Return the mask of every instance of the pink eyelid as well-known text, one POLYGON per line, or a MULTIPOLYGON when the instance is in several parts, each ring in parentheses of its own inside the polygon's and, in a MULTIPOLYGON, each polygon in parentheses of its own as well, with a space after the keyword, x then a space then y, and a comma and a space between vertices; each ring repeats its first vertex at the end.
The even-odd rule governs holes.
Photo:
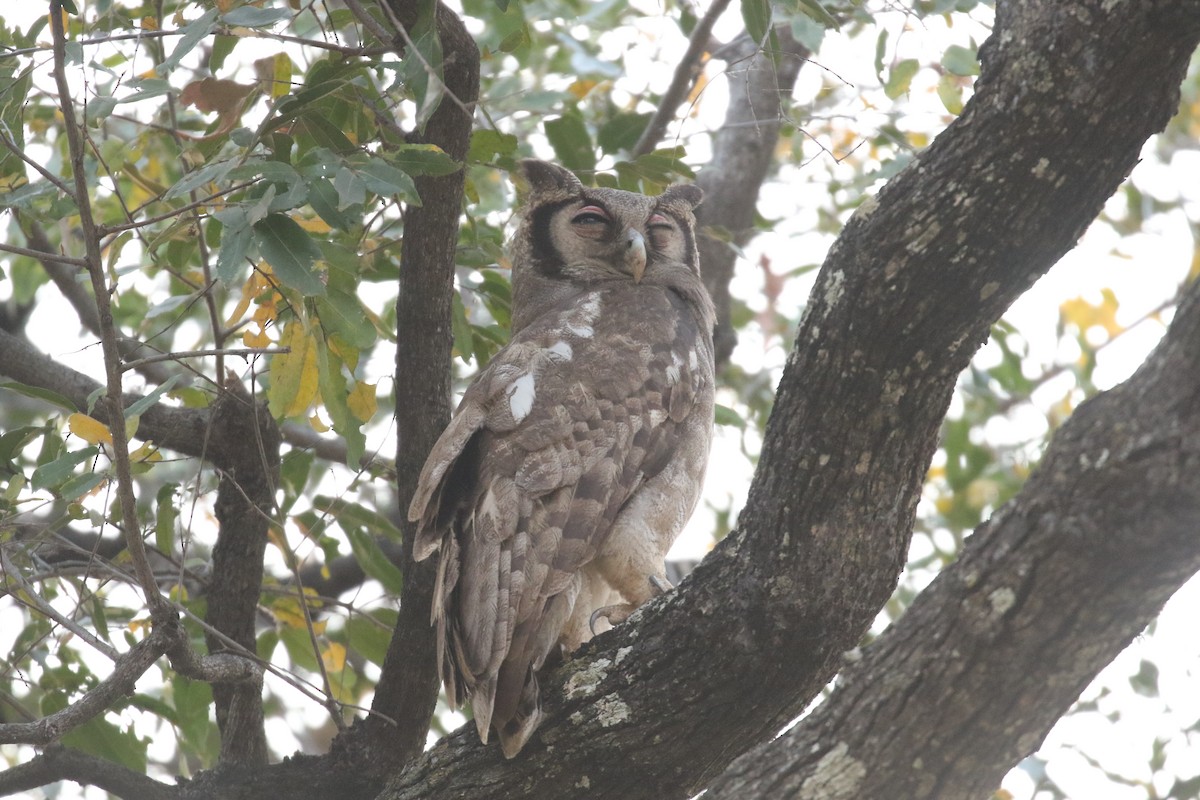
POLYGON ((576 212, 576 216, 587 214, 595 214, 607 220, 609 217, 608 213, 603 209, 597 206, 591 205, 581 208, 576 212))
POLYGON ((661 214, 656 213, 649 218, 648 225, 670 225, 671 221, 661 214))

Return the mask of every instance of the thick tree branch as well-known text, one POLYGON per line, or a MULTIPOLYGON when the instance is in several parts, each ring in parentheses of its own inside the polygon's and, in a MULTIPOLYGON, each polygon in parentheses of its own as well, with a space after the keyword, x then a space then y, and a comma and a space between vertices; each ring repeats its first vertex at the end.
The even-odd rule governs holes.
POLYGON ((86 754, 70 748, 52 746, 26 763, 15 766, 0 773, 0 795, 7 795, 26 790, 35 790, 66 779, 82 785, 94 785, 121 798, 136 798, 140 800, 171 800, 177 796, 177 790, 109 760, 86 754))
POLYGON ((725 236, 703 235, 699 240, 702 275, 717 308, 717 323, 714 335, 717 364, 727 362, 737 341, 731 324, 729 287, 737 257, 734 245, 744 245, 751 237, 758 194, 772 164, 783 120, 782 102, 791 95, 798 73, 810 53, 783 28, 776 29, 780 51, 774 54, 758 50, 747 34, 725 47, 722 56, 730 62, 726 75, 731 92, 724 122, 713 138, 713 159, 698 175, 697 183, 705 192, 705 200, 696 213, 699 228, 720 229, 725 236))
MULTIPOLYGON (((403 250, 397 312, 396 408, 398 447, 396 463, 398 498, 404 508, 414 491, 423 461, 450 417, 451 304, 454 290, 455 260, 465 174, 462 170, 449 176, 416 178, 422 205, 405 208, 403 250)), ((411 531, 405 522, 404 577, 400 614, 375 694, 371 716, 366 723, 371 765, 383 775, 422 752, 438 692, 435 638, 429 623, 433 573, 429 564, 417 565, 411 558, 411 531)), ((437 145, 457 161, 466 159, 473 121, 471 112, 479 92, 479 52, 476 43, 456 15, 440 3, 436 4, 436 27, 443 53, 442 76, 447 94, 417 140, 437 145)), ((422 3, 393 1, 388 4, 397 22, 408 31, 418 24, 422 3)))
POLYGON ((1033 751, 1090 680, 1152 621, 1171 594, 1200 568, 1200 338, 1200 284, 1193 284, 1163 343, 1130 381, 1082 405, 1058 432, 1041 465, 1018 495, 969 538, 964 552, 840 678, 837 691, 791 732, 744 756, 705 794, 714 798, 774 796, 961 798, 989 796, 1012 765, 1033 751), (841 794, 826 793, 831 773, 839 776, 841 794))
MULTIPOLYGON (((219 525, 217 541, 212 554, 212 575, 209 589, 206 620, 215 631, 206 637, 211 654, 226 648, 224 636, 252 653, 256 646, 256 617, 263 576, 263 562, 279 469, 279 432, 264 404, 256 402, 237 381, 229 383, 213 406, 212 438, 240 446, 226 461, 218 462, 221 477, 214 509, 219 525)), ((261 680, 237 685, 213 685, 213 696, 221 738, 221 763, 266 764, 268 755, 261 695, 261 680)))
POLYGON ((820 691, 889 596, 904 562, 920 488, 955 380, 1003 310, 1071 247, 1136 161, 1145 138, 1163 127, 1178 103, 1178 87, 1200 35, 1200 1, 1111 5, 1080 1, 1068 17, 1049 1, 1001 5, 976 93, 962 117, 852 218, 826 260, 784 375, 740 531, 727 538, 674 593, 645 607, 631 624, 601 637, 545 683, 547 717, 535 742, 510 763, 463 731, 447 739, 396 780, 385 797, 563 797, 586 785, 594 797, 688 797, 703 788, 739 753, 773 736, 820 691))

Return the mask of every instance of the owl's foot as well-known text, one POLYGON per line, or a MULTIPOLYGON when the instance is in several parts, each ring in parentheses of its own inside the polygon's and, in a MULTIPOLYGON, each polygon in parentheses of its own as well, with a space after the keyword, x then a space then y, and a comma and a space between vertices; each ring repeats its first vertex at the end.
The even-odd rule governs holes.
MULTIPOLYGON (((593 612, 589 620, 589 627, 593 636, 597 635, 595 628, 597 620, 604 618, 613 626, 620 624, 628 619, 642 603, 624 603, 602 607, 593 612)), ((647 578, 651 588, 643 602, 665 593, 675 587, 666 578, 658 575, 651 575, 647 578)))

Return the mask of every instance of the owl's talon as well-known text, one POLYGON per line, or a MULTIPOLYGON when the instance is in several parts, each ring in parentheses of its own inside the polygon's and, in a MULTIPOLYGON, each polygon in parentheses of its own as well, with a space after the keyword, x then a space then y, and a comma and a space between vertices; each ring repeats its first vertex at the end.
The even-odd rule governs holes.
POLYGON ((656 591, 655 595, 661 595, 675 588, 667 579, 666 579, 657 575, 649 575, 649 581, 656 591))
POLYGON ((615 604, 602 607, 594 611, 589 619, 589 628, 593 636, 598 635, 595 626, 598 619, 603 618, 607 620, 611 626, 615 627, 628 619, 637 607, 631 604, 615 604))

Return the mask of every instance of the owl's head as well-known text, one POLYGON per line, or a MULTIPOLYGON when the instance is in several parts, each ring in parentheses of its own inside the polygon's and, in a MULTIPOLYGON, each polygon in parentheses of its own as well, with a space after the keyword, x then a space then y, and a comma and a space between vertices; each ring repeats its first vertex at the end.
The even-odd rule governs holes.
POLYGON ((699 286, 699 268, 693 211, 702 199, 702 191, 694 185, 676 185, 653 197, 623 190, 584 187, 570 171, 557 165, 532 159, 520 162, 520 174, 529 187, 522 221, 513 241, 513 331, 518 330, 549 305, 599 282, 627 281, 679 288, 699 286))

